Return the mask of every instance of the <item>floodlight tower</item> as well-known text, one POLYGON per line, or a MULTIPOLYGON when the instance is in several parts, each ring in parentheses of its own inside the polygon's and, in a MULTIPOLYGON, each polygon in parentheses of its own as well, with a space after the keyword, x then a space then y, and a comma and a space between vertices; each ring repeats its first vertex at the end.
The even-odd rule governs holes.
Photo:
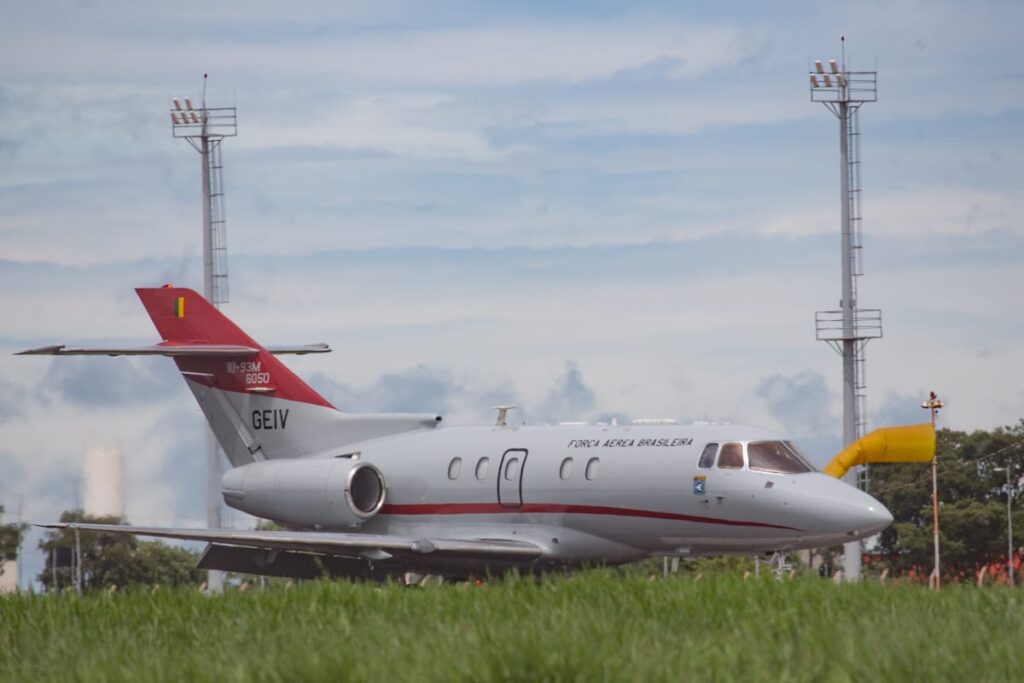
MULTIPOLYGON (((236 107, 212 108, 206 105, 206 74, 204 74, 202 96, 199 108, 195 108, 190 98, 184 97, 184 107, 178 98, 173 98, 170 113, 173 138, 184 138, 201 156, 203 228, 204 297, 216 307, 228 302, 226 224, 222 175, 221 144, 224 139, 237 135, 236 107)), ((220 489, 221 469, 218 445, 211 429, 206 427, 207 451, 207 483, 206 490, 207 524, 210 529, 221 528, 221 508, 220 489)), ((210 570, 207 585, 212 592, 220 592, 223 588, 223 572, 210 570)))
MULTIPOLYGON (((840 166, 842 297, 839 310, 816 311, 816 338, 827 342, 842 357, 843 373, 843 442, 847 446, 863 436, 866 427, 864 348, 870 339, 882 337, 881 309, 859 309, 857 298, 857 278, 863 274, 860 200, 861 196, 858 111, 863 103, 877 101, 877 71, 849 71, 845 59, 845 38, 842 38, 842 64, 829 59, 827 70, 819 59, 809 75, 811 101, 823 103, 839 120, 840 166)), ((858 541, 844 544, 844 570, 848 581, 860 580, 862 544, 858 541)), ((849 483, 867 489, 867 469, 852 469, 846 478, 849 483)))

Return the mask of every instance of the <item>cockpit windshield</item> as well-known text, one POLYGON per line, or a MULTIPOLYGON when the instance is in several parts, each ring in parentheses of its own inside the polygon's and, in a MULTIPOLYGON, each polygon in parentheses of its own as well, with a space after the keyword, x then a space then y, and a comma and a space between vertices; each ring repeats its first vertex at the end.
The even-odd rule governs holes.
POLYGON ((742 469, 744 465, 743 451, 743 447, 741 443, 726 443, 722 445, 718 460, 718 467, 721 469, 742 469))
POLYGON ((793 453, 801 462, 807 466, 809 471, 818 471, 818 468, 816 468, 801 450, 791 441, 788 440, 783 442, 787 449, 793 453))
POLYGON ((814 469, 790 441, 762 441, 748 443, 748 458, 750 470, 787 474, 808 472, 814 469))

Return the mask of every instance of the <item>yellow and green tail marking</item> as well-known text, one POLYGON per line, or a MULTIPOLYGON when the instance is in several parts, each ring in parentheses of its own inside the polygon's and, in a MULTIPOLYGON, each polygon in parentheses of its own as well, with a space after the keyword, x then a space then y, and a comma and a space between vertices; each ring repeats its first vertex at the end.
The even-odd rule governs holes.
POLYGON ((175 305, 175 314, 177 318, 184 318, 185 314, 185 297, 177 297, 175 305))

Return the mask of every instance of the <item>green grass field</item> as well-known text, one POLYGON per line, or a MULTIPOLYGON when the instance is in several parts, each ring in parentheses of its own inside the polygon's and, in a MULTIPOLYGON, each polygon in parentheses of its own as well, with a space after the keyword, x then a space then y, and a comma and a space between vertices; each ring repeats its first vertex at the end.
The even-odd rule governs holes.
POLYGON ((7 681, 170 681, 193 680, 240 681, 355 680, 396 681, 594 681, 742 680, 747 681, 1007 681, 1024 679, 1024 591, 951 587, 936 595, 916 586, 838 585, 816 579, 744 581, 726 576, 695 581, 685 577, 651 580, 639 572, 592 571, 570 577, 422 588, 318 582, 260 592, 232 592, 216 598, 189 591, 161 591, 79 597, 15 596, 0 599, 0 679, 7 681))

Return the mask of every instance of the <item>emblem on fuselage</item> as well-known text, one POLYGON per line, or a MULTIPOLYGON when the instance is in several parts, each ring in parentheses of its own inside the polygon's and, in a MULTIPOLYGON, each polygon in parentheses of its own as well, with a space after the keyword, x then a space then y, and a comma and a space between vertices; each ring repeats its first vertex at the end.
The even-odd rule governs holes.
POLYGON ((695 476, 693 480, 693 495, 706 495, 706 476, 695 476))

